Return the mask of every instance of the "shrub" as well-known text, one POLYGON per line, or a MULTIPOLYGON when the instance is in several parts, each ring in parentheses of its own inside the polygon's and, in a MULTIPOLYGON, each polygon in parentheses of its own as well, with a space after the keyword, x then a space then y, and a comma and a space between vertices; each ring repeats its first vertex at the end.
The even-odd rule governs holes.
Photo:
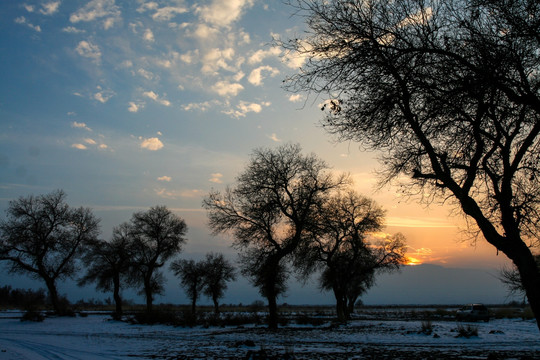
POLYGON ((40 311, 32 310, 27 310, 23 315, 20 320, 23 321, 42 322, 44 321, 45 317, 40 311))
POLYGON ((478 327, 469 325, 465 326, 464 326, 460 324, 457 328, 458 335, 455 337, 466 337, 464 338, 477 337, 478 335, 478 327))
POLYGON ((324 324, 325 320, 321 318, 315 317, 310 316, 305 313, 302 313, 295 318, 295 322, 299 325, 305 325, 320 326, 324 324))
POLYGON ((129 320, 131 323, 152 325, 156 324, 177 325, 180 323, 180 320, 176 314, 172 312, 166 311, 153 311, 149 313, 147 312, 141 312, 137 313, 132 317, 129 320))
POLYGON ((431 335, 433 331, 433 326, 431 321, 427 320, 428 321, 423 321, 422 320, 420 333, 423 334, 427 335, 431 335))

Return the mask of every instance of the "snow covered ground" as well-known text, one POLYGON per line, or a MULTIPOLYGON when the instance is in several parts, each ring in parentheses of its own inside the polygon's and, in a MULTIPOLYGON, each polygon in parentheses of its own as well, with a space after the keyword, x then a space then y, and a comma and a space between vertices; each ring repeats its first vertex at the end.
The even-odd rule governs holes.
POLYGON ((346 325, 334 326, 327 324, 315 327, 291 325, 272 332, 261 326, 213 328, 186 328, 157 325, 132 325, 125 322, 114 321, 107 315, 90 315, 86 317, 48 318, 43 322, 22 322, 11 313, 3 313, 0 317, 0 359, 29 359, 33 360, 50 359, 173 359, 245 359, 249 358, 342 359, 527 359, 540 358, 540 333, 534 321, 515 319, 493 320, 487 323, 457 323, 453 321, 433 321, 431 335, 420 334, 422 321, 388 320, 355 320, 346 325), (459 325, 477 327, 479 335, 469 338, 456 337, 459 325))

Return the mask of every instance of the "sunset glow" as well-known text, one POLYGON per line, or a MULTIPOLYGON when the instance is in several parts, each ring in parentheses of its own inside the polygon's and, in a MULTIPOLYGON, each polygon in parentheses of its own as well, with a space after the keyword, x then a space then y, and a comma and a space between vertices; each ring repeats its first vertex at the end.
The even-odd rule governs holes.
MULTIPOLYGON (((184 219, 188 227, 187 242, 178 258, 197 259, 209 252, 222 253, 236 262, 239 249, 232 246, 235 234, 214 234, 209 227, 207 213, 200 204, 211 191, 224 192, 235 183, 255 149, 276 147, 288 143, 299 144, 304 154, 312 153, 326 162, 334 175, 348 174, 355 190, 376 202, 386 212, 383 230, 368 237, 373 246, 381 246, 388 237, 402 232, 406 246, 406 265, 496 269, 507 259, 481 238, 473 245, 462 233, 466 226, 458 211, 440 203, 420 204, 415 197, 407 198, 397 185, 377 188, 380 153, 364 149, 354 141, 340 142, 319 125, 324 116, 318 105, 325 98, 299 93, 291 94, 283 89, 283 80, 295 73, 306 59, 294 56, 272 45, 274 39, 287 39, 293 34, 305 31, 303 18, 291 16, 292 9, 280 1, 260 0, 210 1, 91 0, 63 1, 1 1, 0 6, 0 41, 3 45, 0 67, 3 71, 0 94, 0 221, 11 201, 24 196, 46 194, 58 189, 65 190, 67 203, 74 208, 89 207, 100 220, 100 238, 110 241, 115 227, 129 220, 133 214, 157 205, 166 206, 184 219)), ((403 25, 424 21, 431 14, 420 14, 405 19, 403 25)), ((0 282, 7 285, 12 276, 4 271, 0 282)), ((179 294, 178 282, 171 277, 170 285, 179 294)), ((237 293, 251 286, 245 282, 237 293)), ((259 294, 252 298, 231 301, 254 301, 259 294)), ((410 181, 405 175, 397 181, 410 181)), ((278 235, 287 236, 288 228, 278 235)), ((93 289, 87 299, 96 295, 93 289)))

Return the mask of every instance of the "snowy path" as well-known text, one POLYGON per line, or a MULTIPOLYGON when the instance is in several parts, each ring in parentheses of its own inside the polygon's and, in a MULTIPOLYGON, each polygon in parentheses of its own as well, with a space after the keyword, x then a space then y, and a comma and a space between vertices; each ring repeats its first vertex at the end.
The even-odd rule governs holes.
POLYGON ((291 353, 298 359, 330 359, 347 358, 370 359, 390 359, 398 354, 401 359, 422 357, 427 358, 434 357, 458 358, 464 354, 473 359, 486 359, 489 353, 540 356, 540 334, 534 322, 518 320, 494 320, 488 323, 471 324, 478 328, 478 337, 467 338, 456 338, 456 322, 433 322, 433 333, 438 336, 418 334, 422 323, 415 321, 388 321, 360 320, 330 330, 325 327, 287 327, 273 333, 262 327, 193 329, 164 326, 140 326, 110 320, 105 315, 92 315, 84 318, 47 318, 43 323, 21 322, 17 319, 0 318, 0 360, 78 359, 82 360, 105 359, 119 360, 128 359, 213 359, 244 358, 248 352, 256 352, 264 349, 268 354, 281 355, 291 353))

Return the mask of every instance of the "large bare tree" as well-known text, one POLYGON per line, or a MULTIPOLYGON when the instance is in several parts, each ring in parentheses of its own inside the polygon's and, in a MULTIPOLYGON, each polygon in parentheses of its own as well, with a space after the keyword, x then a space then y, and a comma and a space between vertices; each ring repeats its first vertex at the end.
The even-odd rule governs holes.
POLYGON ((280 43, 288 50, 308 59, 302 69, 289 79, 288 86, 291 91, 307 91, 328 96, 328 113, 322 125, 341 139, 357 141, 367 148, 380 150, 384 182, 406 176, 410 194, 419 193, 427 202, 450 201, 470 219, 477 232, 515 264, 530 304, 540 326, 540 274, 532 250, 538 245, 540 186, 539 179, 540 81, 540 3, 535 0, 477 0, 467 1, 403 0, 389 1, 377 0, 355 1, 294 0, 289 3, 307 19, 308 31, 304 37, 280 43))
POLYGON ((405 261, 405 244, 404 237, 400 234, 388 236, 379 241, 384 224, 385 211, 371 199, 363 196, 352 190, 344 192, 338 192, 325 202, 319 212, 316 226, 312 228, 312 241, 306 243, 307 249, 303 252, 303 256, 297 258, 297 264, 303 271, 303 275, 308 275, 317 269, 321 270, 320 284, 322 289, 333 291, 336 301, 336 313, 339 321, 345 321, 349 319, 358 298, 374 284, 376 272, 397 270, 405 261))
POLYGON ((300 145, 289 144, 273 149, 261 149, 255 150, 245 170, 238 176, 236 188, 228 188, 222 193, 217 191, 210 193, 204 201, 203 206, 208 210, 209 224, 215 233, 232 232, 235 238, 234 246, 241 251, 241 259, 242 273, 248 276, 264 297, 268 300, 270 328, 277 328, 278 319, 276 298, 286 290, 287 264, 301 244, 307 239, 307 230, 314 220, 321 204, 331 191, 345 183, 345 176, 334 178, 325 162, 314 155, 302 155, 300 145))
POLYGON ((5 218, 0 223, 0 260, 5 261, 9 264, 11 272, 25 274, 43 280, 47 287, 51 303, 56 313, 61 315, 67 310, 60 305, 57 283, 60 280, 72 277, 78 270, 77 259, 81 256, 85 244, 96 239, 99 234, 99 221, 88 208, 72 208, 65 201, 65 192, 58 190, 46 195, 21 197, 9 203, 5 218))
POLYGON ((181 252, 182 246, 186 241, 187 226, 184 220, 175 214, 165 206, 154 206, 147 211, 134 213, 128 225, 129 229, 129 236, 132 237, 133 245, 133 267, 137 274, 136 277, 142 285, 141 293, 145 296, 147 313, 151 313, 154 296, 156 294, 160 294, 163 290, 164 277, 160 270, 165 264, 169 260, 181 252))
POLYGON ((115 310, 114 317, 120 319, 123 313, 122 304, 121 287, 133 285, 132 271, 130 271, 132 267, 134 259, 133 248, 133 241, 129 234, 130 230, 128 224, 126 223, 114 228, 111 241, 97 239, 89 243, 82 259, 86 267, 86 273, 78 282, 79 287, 91 283, 96 283, 96 289, 106 292, 106 291, 112 291, 115 304, 115 310))

